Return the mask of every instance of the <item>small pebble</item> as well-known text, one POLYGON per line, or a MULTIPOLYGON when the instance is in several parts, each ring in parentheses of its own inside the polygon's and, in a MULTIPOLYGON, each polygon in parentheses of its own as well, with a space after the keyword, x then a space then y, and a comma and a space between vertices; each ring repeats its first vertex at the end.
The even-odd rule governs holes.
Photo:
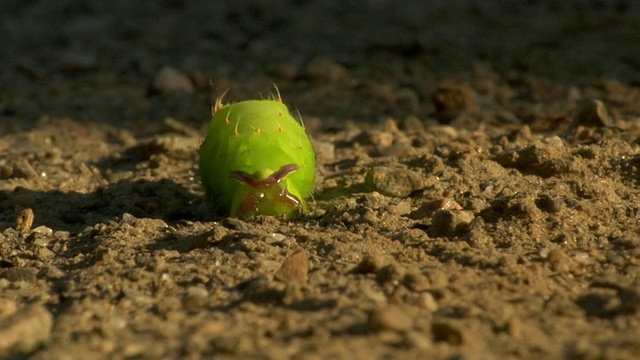
POLYGON ((53 234, 53 230, 46 226, 42 225, 33 229, 33 232, 37 233, 44 236, 50 236, 53 234))
POLYGON ((54 257, 56 255, 52 251, 45 247, 41 247, 37 249, 36 253, 39 260, 46 261, 54 257))
POLYGON ((163 67, 153 80, 152 86, 155 91, 162 93, 181 92, 191 94, 195 92, 194 86, 190 79, 183 73, 171 67, 163 67))
POLYGON ((136 289, 129 287, 123 287, 122 290, 123 295, 127 298, 130 299, 139 304, 145 305, 149 305, 154 303, 157 301, 152 297, 147 295, 141 292, 136 289))
POLYGON ((13 168, 9 166, 5 165, 1 165, 0 168, 0 179, 2 179, 2 180, 11 178, 13 175, 13 168))
POLYGON ((464 338, 462 333, 458 327, 451 324, 447 322, 433 322, 431 329, 435 342, 443 342, 448 343, 452 345, 462 345, 464 342, 464 338))
POLYGON ((436 312, 439 308, 439 306, 432 294, 427 292, 420 293, 414 300, 413 304, 421 309, 426 310, 432 313, 436 312))
POLYGON ((335 145, 330 142, 316 141, 312 140, 314 149, 318 158, 327 161, 331 161, 335 159, 335 145))
POLYGON ((433 218, 431 227, 430 227, 428 232, 430 237, 452 237, 459 236, 467 232, 469 225, 474 218, 473 212, 466 210, 441 210, 436 213, 433 218))
POLYGON ((535 201, 536 206, 541 210, 550 213, 557 213, 562 207, 562 202, 560 199, 546 195, 540 195, 535 201))
POLYGON ((135 225, 138 219, 136 217, 129 213, 123 213, 122 216, 122 223, 131 225, 135 225))
POLYGON ((418 331, 408 331, 405 336, 405 340, 407 345, 413 348, 418 348, 416 349, 424 350, 432 348, 432 343, 430 339, 426 336, 418 331))
POLYGON ((366 255, 351 272, 357 274, 365 274, 378 273, 382 268, 391 264, 395 264, 395 259, 390 255, 377 254, 375 255, 366 255))
POLYGON ((31 164, 25 159, 19 159, 14 165, 13 172, 13 176, 18 178, 33 179, 37 179, 39 176, 31 164))
POLYGON ((431 201, 424 204, 410 214, 410 218, 414 219, 418 219, 431 218, 437 212, 441 210, 461 210, 462 208, 454 199, 448 198, 444 198, 432 201, 431 201))
POLYGON ((275 273, 274 278, 284 282, 306 282, 309 268, 309 253, 305 250, 298 250, 284 261, 279 270, 275 273))
POLYGON ((49 340, 52 331, 53 321, 53 316, 43 305, 30 305, 20 310, 8 317, 0 321, 0 356, 8 355, 9 350, 13 353, 29 353, 35 350, 41 344, 49 340))
POLYGON ((613 122, 609 115, 605 104, 599 100, 588 100, 580 104, 575 113, 573 121, 574 126, 600 127, 605 126, 612 126, 613 122))
POLYGON ((369 319, 369 324, 374 330, 379 331, 389 330, 399 332, 408 330, 413 327, 413 319, 403 310, 397 306, 393 305, 377 309, 372 312, 369 319))
POLYGON ((32 283, 36 282, 37 278, 37 269, 30 267, 14 267, 3 270, 2 277, 13 283, 16 282, 23 281, 28 283, 32 283))
POLYGON ((17 311, 18 307, 18 305, 16 301, 9 299, 4 298, 0 298, 0 317, 5 318, 11 315, 17 311))
POLYGON ((375 167, 366 174, 365 185, 371 191, 377 191, 386 196, 401 197, 407 197, 412 193, 425 187, 425 180, 422 175, 414 171, 406 169, 396 169, 385 167, 375 167))
POLYGON ((405 215, 409 214, 411 211, 411 206, 410 202, 406 201, 401 201, 392 208, 395 214, 402 216, 405 215))
POLYGON ((550 251, 548 255, 547 260, 550 264, 554 264, 558 263, 562 261, 567 257, 562 250, 558 249, 554 249, 550 251))
POLYGON ((131 178, 134 174, 133 171, 127 170, 123 170, 125 171, 121 171, 113 172, 109 171, 105 172, 105 177, 109 183, 117 183, 124 180, 131 178))
POLYGON ((445 83, 439 86, 438 86, 431 98, 433 104, 438 112, 455 111, 470 109, 476 107, 476 102, 475 93, 467 83, 460 84, 450 83, 445 83))
POLYGON ((195 311, 204 308, 207 303, 208 298, 209 294, 206 289, 198 286, 192 286, 188 288, 186 293, 182 300, 182 305, 185 310, 190 311, 195 311))
POLYGON ((282 243, 286 238, 287 237, 283 234, 279 233, 272 233, 265 241, 266 243, 271 245, 276 244, 282 243))

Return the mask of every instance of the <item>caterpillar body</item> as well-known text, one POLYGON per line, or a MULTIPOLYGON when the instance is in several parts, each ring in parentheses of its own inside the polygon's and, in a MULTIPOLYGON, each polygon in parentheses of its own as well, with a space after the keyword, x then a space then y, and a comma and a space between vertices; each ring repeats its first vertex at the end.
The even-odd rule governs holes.
POLYGON ((307 212, 306 199, 310 196, 315 184, 315 155, 310 141, 303 126, 292 116, 278 93, 273 99, 251 100, 227 104, 222 104, 222 96, 216 100, 206 138, 199 150, 199 164, 201 180, 212 208, 227 215, 243 218, 250 218, 260 215, 279 215, 290 217, 299 212, 307 212))

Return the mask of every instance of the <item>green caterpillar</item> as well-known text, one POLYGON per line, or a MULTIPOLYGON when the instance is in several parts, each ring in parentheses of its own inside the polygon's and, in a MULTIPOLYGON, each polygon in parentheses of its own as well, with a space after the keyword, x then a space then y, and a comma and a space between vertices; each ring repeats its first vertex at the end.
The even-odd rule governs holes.
POLYGON ((310 140, 301 124, 292 117, 276 88, 276 95, 267 100, 252 100, 231 104, 222 104, 223 95, 216 100, 206 138, 199 150, 200 159, 199 163, 201 179, 209 201, 213 208, 228 215, 243 218, 250 218, 260 215, 279 215, 290 217, 298 212, 307 212, 306 198, 310 196, 315 184, 315 155, 310 140))

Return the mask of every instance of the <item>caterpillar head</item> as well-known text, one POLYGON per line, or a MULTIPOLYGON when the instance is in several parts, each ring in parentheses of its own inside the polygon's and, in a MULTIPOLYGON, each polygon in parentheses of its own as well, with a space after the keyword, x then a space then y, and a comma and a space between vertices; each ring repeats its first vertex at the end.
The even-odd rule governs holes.
POLYGON ((284 181, 288 175, 298 170, 299 166, 295 164, 287 164, 271 174, 261 173, 263 174, 251 175, 242 171, 233 171, 229 173, 229 178, 239 181, 241 185, 235 195, 232 204, 232 215, 244 218, 250 218, 256 215, 281 215, 290 216, 298 210, 304 203, 300 200, 299 193, 292 184, 288 184, 284 181))

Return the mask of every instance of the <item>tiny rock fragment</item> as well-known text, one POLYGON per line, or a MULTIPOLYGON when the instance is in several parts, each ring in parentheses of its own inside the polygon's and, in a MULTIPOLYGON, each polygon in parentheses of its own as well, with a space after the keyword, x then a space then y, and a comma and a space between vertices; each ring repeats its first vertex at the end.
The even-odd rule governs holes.
POLYGON ((306 282, 309 268, 309 253, 305 250, 298 250, 284 261, 279 270, 275 273, 274 278, 284 282, 306 282))
POLYGON ((125 171, 118 171, 114 172, 108 171, 104 174, 108 182, 112 183, 116 183, 130 178, 134 175, 133 171, 127 170, 123 170, 125 171))
POLYGON ((281 301, 284 295, 284 284, 273 282, 269 276, 265 275, 261 275, 247 280, 235 286, 235 288, 243 293, 243 297, 248 300, 258 303, 267 303, 277 301, 281 301))
POLYGON ((194 93, 195 89, 193 84, 187 76, 181 72, 171 67, 163 67, 153 80, 152 89, 160 93, 182 92, 190 94, 194 93))
POLYGON ((389 330, 399 332, 408 330, 413 327, 413 320, 404 310, 397 306, 392 305, 374 310, 370 315, 369 320, 369 324, 372 329, 378 331, 389 330))
POLYGON ((7 269, 3 272, 1 277, 11 282, 16 282, 23 281, 29 283, 35 283, 37 279, 37 270, 32 267, 13 267, 7 269))
POLYGON ((474 108, 476 105, 476 100, 475 95, 469 84, 465 83, 461 84, 449 83, 445 83, 439 86, 438 86, 431 98, 433 104, 438 112, 457 111, 474 108))
POLYGON ((606 275, 593 280, 590 287, 597 288, 606 288, 615 290, 617 300, 613 303, 616 304, 609 309, 606 309, 606 313, 610 315, 613 314, 632 315, 640 312, 640 281, 636 279, 630 281, 624 277, 613 275, 606 275))
POLYGON ((418 190, 422 189, 425 185, 425 180, 423 176, 414 171, 406 169, 394 169, 386 167, 375 167, 367 173, 365 181, 365 186, 372 191, 377 191, 386 196, 405 197, 418 190))
POLYGON ((276 244, 282 243, 286 238, 287 237, 283 234, 279 233, 271 233, 265 240, 266 243, 271 245, 276 244))
POLYGON ((330 142, 316 141, 312 140, 313 147, 318 158, 327 161, 333 161, 335 158, 335 145, 330 142))
POLYGON ((431 201, 424 204, 410 214, 410 218, 414 219, 418 219, 431 218, 437 212, 441 210, 462 210, 462 206, 459 205, 454 199, 448 198, 443 198, 437 200, 431 201))
POLYGON ((605 104, 599 100, 588 100, 580 104, 576 110, 573 120, 573 126, 579 126, 596 127, 609 126, 613 125, 613 122, 609 115, 605 104))
POLYGON ((463 335, 459 328, 447 322, 433 322, 431 329, 435 342, 443 342, 448 343, 452 345, 459 345, 463 344, 464 340, 463 335))
POLYGON ((562 207, 562 200, 548 195, 540 195, 535 201, 536 206, 541 210, 550 213, 557 213, 562 207))
POLYGON ((408 331, 405 336, 405 340, 406 344, 410 347, 424 350, 432 348, 432 343, 430 339, 419 331, 408 331))
POLYGON ((34 219, 34 214, 32 209, 28 208, 22 211, 16 218, 16 229, 23 235, 27 234, 31 229, 34 219))
POLYGON ((351 272, 357 274, 367 274, 376 273, 386 266, 393 264, 395 264, 395 259, 390 255, 377 254, 375 255, 366 255, 351 272))
POLYGON ((422 120, 416 116, 410 115, 403 120, 401 124, 403 129, 406 134, 419 134, 425 132, 425 126, 422 120))
POLYGON ((26 242, 38 247, 44 247, 48 246, 52 239, 53 230, 45 226, 39 226, 34 229, 31 232, 25 239, 26 242))
POLYGON ((187 291, 182 300, 182 304, 184 309, 188 311, 194 311, 199 310, 204 308, 207 303, 207 299, 209 295, 206 289, 196 286, 192 286, 187 289, 187 291))
POLYGON ((406 272, 405 268, 399 264, 390 264, 381 268, 376 274, 376 281, 383 283, 389 283, 402 280, 401 279, 405 276, 406 272))
POLYGON ((406 215, 410 213, 411 211, 411 203, 407 201, 402 201, 392 207, 393 212, 398 215, 406 215))
POLYGON ((122 287, 122 293, 126 298, 130 299, 136 303, 144 305, 149 305, 154 303, 157 301, 152 297, 147 295, 138 290, 131 287, 122 287))
POLYGON ((565 253, 562 250, 558 249, 554 249, 550 251, 548 255, 547 260, 550 264, 556 264, 560 262, 565 260, 567 257, 565 253))
POLYGON ((431 287, 431 284, 427 276, 422 273, 419 269, 413 267, 409 267, 403 277, 402 282, 407 288, 413 291, 424 291, 431 287))
POLYGON ((429 229, 429 236, 434 237, 452 237, 459 236, 467 232, 470 223, 474 218, 473 212, 466 210, 441 210, 436 213, 433 218, 431 227, 429 229))
POLYGON ((5 165, 0 165, 0 179, 8 179, 12 177, 13 175, 13 168, 9 166, 5 165))
POLYGON ((25 159, 19 159, 14 165, 13 172, 13 176, 15 177, 29 179, 34 179, 38 178, 38 173, 34 169, 30 163, 25 159))
POLYGON ((433 296, 433 295, 427 292, 422 292, 413 300, 412 304, 422 309, 433 313, 437 311, 439 307, 437 302, 433 296))
POLYGON ((51 334, 53 322, 53 316, 43 305, 31 305, 20 310, 8 317, 0 321, 0 356, 4 356, 10 353, 25 353, 33 351, 38 345, 49 340, 51 334))
POLYGON ((383 148, 388 147, 392 145, 394 140, 394 133, 377 130, 365 130, 353 138, 353 141, 358 144, 365 146, 372 145, 383 148))
POLYGON ((224 219, 223 219, 221 223, 223 227, 227 229, 241 231, 250 231, 253 227, 248 223, 236 218, 229 217, 224 219))
POLYGON ((56 255, 52 251, 45 247, 40 247, 35 251, 36 255, 39 260, 46 261, 54 257, 56 255))
POLYGON ((377 153, 381 156, 399 157, 403 157, 411 154, 414 150, 410 139, 406 138, 402 138, 394 142, 392 146, 386 147, 376 147, 377 153))
POLYGON ((125 213, 122 214, 121 219, 123 224, 135 225, 138 220, 134 215, 125 212, 125 213))

